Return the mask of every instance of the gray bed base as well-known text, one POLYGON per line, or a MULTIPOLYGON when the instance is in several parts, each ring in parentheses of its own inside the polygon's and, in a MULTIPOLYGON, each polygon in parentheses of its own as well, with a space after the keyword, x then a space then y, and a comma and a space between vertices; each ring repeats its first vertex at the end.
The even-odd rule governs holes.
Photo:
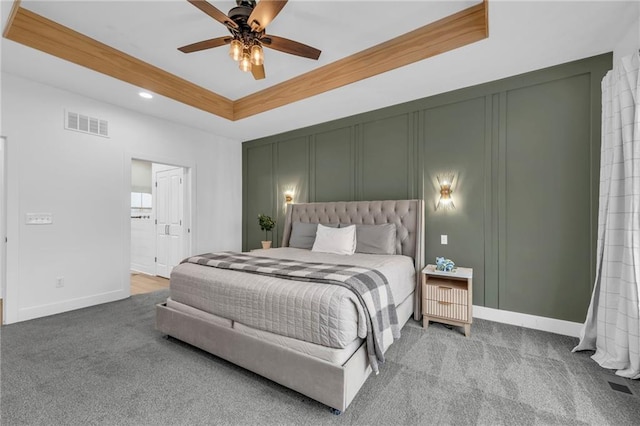
MULTIPOLYGON (((242 333, 232 328, 215 324, 206 320, 168 307, 160 303, 156 308, 156 328, 161 332, 190 344, 256 373, 303 394, 341 412, 347 408, 371 373, 365 343, 341 366, 242 333)), ((416 268, 416 285, 414 293, 398 306, 398 316, 402 326, 414 313, 414 318, 420 315, 421 288, 419 284, 420 273, 424 260, 424 202, 420 200, 400 200, 392 201, 308 203, 288 205, 282 245, 287 247, 293 221, 324 223, 361 223, 370 224, 393 223, 397 224, 398 238, 397 245, 402 254, 412 257, 416 268)))
MULTIPOLYGON (((204 319, 170 308, 164 303, 156 305, 156 330, 190 344, 314 399, 340 412, 345 411, 372 371, 368 361, 366 346, 364 342, 342 367, 323 360, 240 332, 233 328, 212 323, 204 319)), ((413 293, 397 308, 401 327, 405 324, 412 314, 413 293)))

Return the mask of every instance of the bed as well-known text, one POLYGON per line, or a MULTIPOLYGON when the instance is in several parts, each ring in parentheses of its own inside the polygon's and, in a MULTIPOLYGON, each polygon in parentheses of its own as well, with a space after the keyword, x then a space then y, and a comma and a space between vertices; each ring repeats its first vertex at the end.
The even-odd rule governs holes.
MULTIPOLYGON (((209 266, 203 264, 221 253, 208 258, 194 257, 175 268, 171 274, 170 297, 156 308, 156 328, 161 332, 195 346, 310 397, 330 407, 337 413, 345 411, 377 364, 371 357, 371 341, 363 325, 363 308, 351 291, 340 286, 248 272, 209 266)), ((395 200, 389 201, 309 203, 288 205, 281 248, 228 255, 256 262, 270 262, 274 259, 283 259, 287 262, 318 262, 324 264, 346 264, 378 271, 387 277, 399 328, 413 315, 416 320, 420 318, 420 272, 423 266, 424 236, 423 222, 424 208, 422 200, 395 200), (299 247, 298 237, 301 224, 321 224, 331 226, 355 224, 359 226, 395 224, 395 255, 367 254, 356 253, 350 256, 312 252, 307 249, 290 247, 290 242, 299 247)), ((383 353, 388 348, 388 344, 381 344, 383 353)))

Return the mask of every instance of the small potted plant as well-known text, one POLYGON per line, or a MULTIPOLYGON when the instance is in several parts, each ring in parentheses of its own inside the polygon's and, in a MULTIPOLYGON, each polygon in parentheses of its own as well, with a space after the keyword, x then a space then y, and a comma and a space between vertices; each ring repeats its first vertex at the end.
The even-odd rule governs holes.
POLYGON ((258 222, 260 227, 262 231, 265 231, 265 240, 261 242, 263 249, 267 249, 271 248, 272 242, 271 240, 268 240, 268 232, 271 231, 275 227, 276 223, 271 217, 263 214, 258 214, 258 222))

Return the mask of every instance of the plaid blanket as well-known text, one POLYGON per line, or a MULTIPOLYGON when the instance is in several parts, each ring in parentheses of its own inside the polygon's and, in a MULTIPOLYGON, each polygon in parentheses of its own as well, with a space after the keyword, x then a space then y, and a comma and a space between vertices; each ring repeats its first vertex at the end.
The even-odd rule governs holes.
POLYGON ((378 365, 384 363, 384 351, 394 340, 400 338, 400 332, 395 305, 386 277, 377 270, 358 266, 294 261, 256 256, 245 253, 222 252, 197 255, 181 261, 219 268, 258 274, 271 275, 280 278, 302 281, 318 282, 342 286, 350 290, 356 295, 362 306, 368 321, 366 338, 369 360, 373 371, 378 375, 378 365))

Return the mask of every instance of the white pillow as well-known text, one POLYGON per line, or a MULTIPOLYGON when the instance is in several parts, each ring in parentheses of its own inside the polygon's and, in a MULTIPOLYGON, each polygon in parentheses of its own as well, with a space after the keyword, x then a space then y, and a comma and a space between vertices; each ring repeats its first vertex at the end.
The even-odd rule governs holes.
POLYGON ((355 252, 356 244, 356 229, 355 225, 348 226, 343 228, 332 228, 318 224, 315 241, 312 248, 312 251, 347 255, 351 255, 355 252))

